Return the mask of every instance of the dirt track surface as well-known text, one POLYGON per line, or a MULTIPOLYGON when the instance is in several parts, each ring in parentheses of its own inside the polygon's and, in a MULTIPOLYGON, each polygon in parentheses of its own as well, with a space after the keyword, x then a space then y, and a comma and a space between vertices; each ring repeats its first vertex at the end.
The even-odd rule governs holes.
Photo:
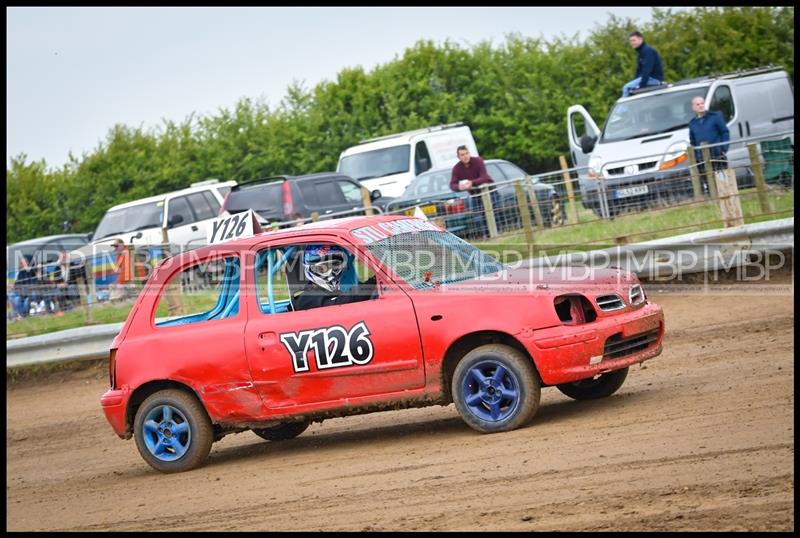
POLYGON ((7 530, 719 530, 794 530, 794 336, 793 290, 781 297, 774 294, 658 294, 651 284, 648 295, 665 309, 667 332, 663 355, 633 369, 621 391, 605 400, 573 402, 554 388, 543 389, 540 410, 530 425, 508 433, 483 436, 466 427, 452 406, 389 412, 325 421, 292 441, 269 443, 249 432, 232 435, 215 444, 206 466, 184 474, 164 475, 153 471, 139 456, 133 441, 118 440, 105 420, 98 402, 107 385, 107 372, 96 368, 37 383, 7 386, 7 530))

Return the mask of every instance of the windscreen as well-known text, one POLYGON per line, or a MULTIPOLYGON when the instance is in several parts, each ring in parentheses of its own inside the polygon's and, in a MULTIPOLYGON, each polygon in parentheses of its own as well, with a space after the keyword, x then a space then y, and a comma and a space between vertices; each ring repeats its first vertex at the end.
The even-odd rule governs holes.
POLYGON ((486 274, 495 273, 503 270, 503 265, 492 257, 454 235, 443 231, 419 231, 396 234, 366 246, 379 261, 390 268, 413 287, 419 289, 432 288, 438 285, 443 285, 474 278, 486 274))
POLYGON ((694 114, 691 107, 691 100, 697 96, 705 97, 709 86, 704 86, 687 90, 669 93, 656 93, 636 99, 620 102, 615 105, 610 114, 603 129, 601 141, 606 143, 626 140, 670 132, 687 127, 694 114))
POLYGON ((92 240, 98 240, 107 237, 124 233, 132 232, 149 228, 161 228, 164 205, 162 200, 157 202, 147 203, 109 211, 104 216, 98 225, 92 240))
POLYGON ((359 153, 345 157, 341 160, 338 171, 357 180, 363 180, 408 172, 410 160, 410 144, 396 146, 359 153))
POLYGON ((451 175, 451 170, 444 170, 446 171, 430 172, 417 176, 407 188, 402 197, 415 197, 428 196, 436 194, 445 193, 450 191, 449 183, 451 175))
POLYGON ((235 213, 252 209, 257 213, 266 217, 278 217, 283 215, 282 180, 270 183, 265 183, 248 186, 243 186, 233 189, 226 201, 225 208, 229 213, 235 213))

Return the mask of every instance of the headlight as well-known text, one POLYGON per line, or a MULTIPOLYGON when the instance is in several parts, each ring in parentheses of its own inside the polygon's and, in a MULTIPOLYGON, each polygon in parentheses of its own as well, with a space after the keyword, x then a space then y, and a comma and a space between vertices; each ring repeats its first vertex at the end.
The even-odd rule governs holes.
POLYGON ((602 157, 598 155, 593 154, 589 160, 588 165, 588 176, 592 178, 601 178, 602 157))
POLYGON ((689 159, 686 152, 687 146, 685 142, 678 142, 669 147, 665 154, 659 167, 660 171, 671 168, 689 159))

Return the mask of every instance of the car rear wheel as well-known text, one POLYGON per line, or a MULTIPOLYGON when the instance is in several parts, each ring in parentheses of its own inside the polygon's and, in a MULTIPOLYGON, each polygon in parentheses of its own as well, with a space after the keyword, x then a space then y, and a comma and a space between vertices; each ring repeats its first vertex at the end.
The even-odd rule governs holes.
POLYGON ((300 422, 290 422, 267 428, 255 428, 252 430, 255 434, 263 439, 270 441, 277 441, 288 440, 296 437, 303 433, 310 425, 312 421, 304 421, 300 422))
POLYGON ((200 466, 209 454, 214 438, 213 427, 202 405, 194 396, 180 390, 170 389, 154 393, 143 402, 137 411, 134 421, 134 436, 137 447, 144 460, 153 468, 164 473, 182 472, 200 466))
POLYGON ((509 346, 496 344, 491 344, 479 347, 467 353, 457 365, 452 379, 452 394, 455 405, 462 419, 472 428, 483 433, 492 433, 512 430, 521 427, 532 419, 538 409, 540 398, 540 384, 538 376, 529 358, 519 351, 509 346))
POLYGON ((571 398, 578 400, 586 400, 603 398, 611 395, 617 391, 623 384, 628 374, 629 368, 627 367, 622 369, 602 374, 595 378, 589 378, 570 383, 557 385, 557 387, 562 393, 571 398))

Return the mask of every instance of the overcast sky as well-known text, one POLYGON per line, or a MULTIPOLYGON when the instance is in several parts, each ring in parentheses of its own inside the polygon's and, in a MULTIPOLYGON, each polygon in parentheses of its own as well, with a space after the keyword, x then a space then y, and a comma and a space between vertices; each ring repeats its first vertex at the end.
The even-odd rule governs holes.
MULTIPOLYGON (((422 38, 441 43, 448 39, 466 47, 487 39, 499 45, 510 32, 549 40, 557 36, 586 38, 591 30, 607 21, 610 13, 644 24, 651 20, 652 7, 450 8, 316 8, 53 8, 7 7, 7 159, 24 152, 30 161, 44 158, 51 169, 65 164, 70 150, 78 157, 94 150, 115 123, 148 128, 161 124, 162 119, 181 121, 193 112, 211 115, 245 97, 263 100, 272 106, 278 104, 290 83, 301 80, 307 89, 324 80, 333 80, 341 68, 361 65, 366 71, 393 59, 422 38)), ((631 73, 635 66, 632 52, 631 73)))

